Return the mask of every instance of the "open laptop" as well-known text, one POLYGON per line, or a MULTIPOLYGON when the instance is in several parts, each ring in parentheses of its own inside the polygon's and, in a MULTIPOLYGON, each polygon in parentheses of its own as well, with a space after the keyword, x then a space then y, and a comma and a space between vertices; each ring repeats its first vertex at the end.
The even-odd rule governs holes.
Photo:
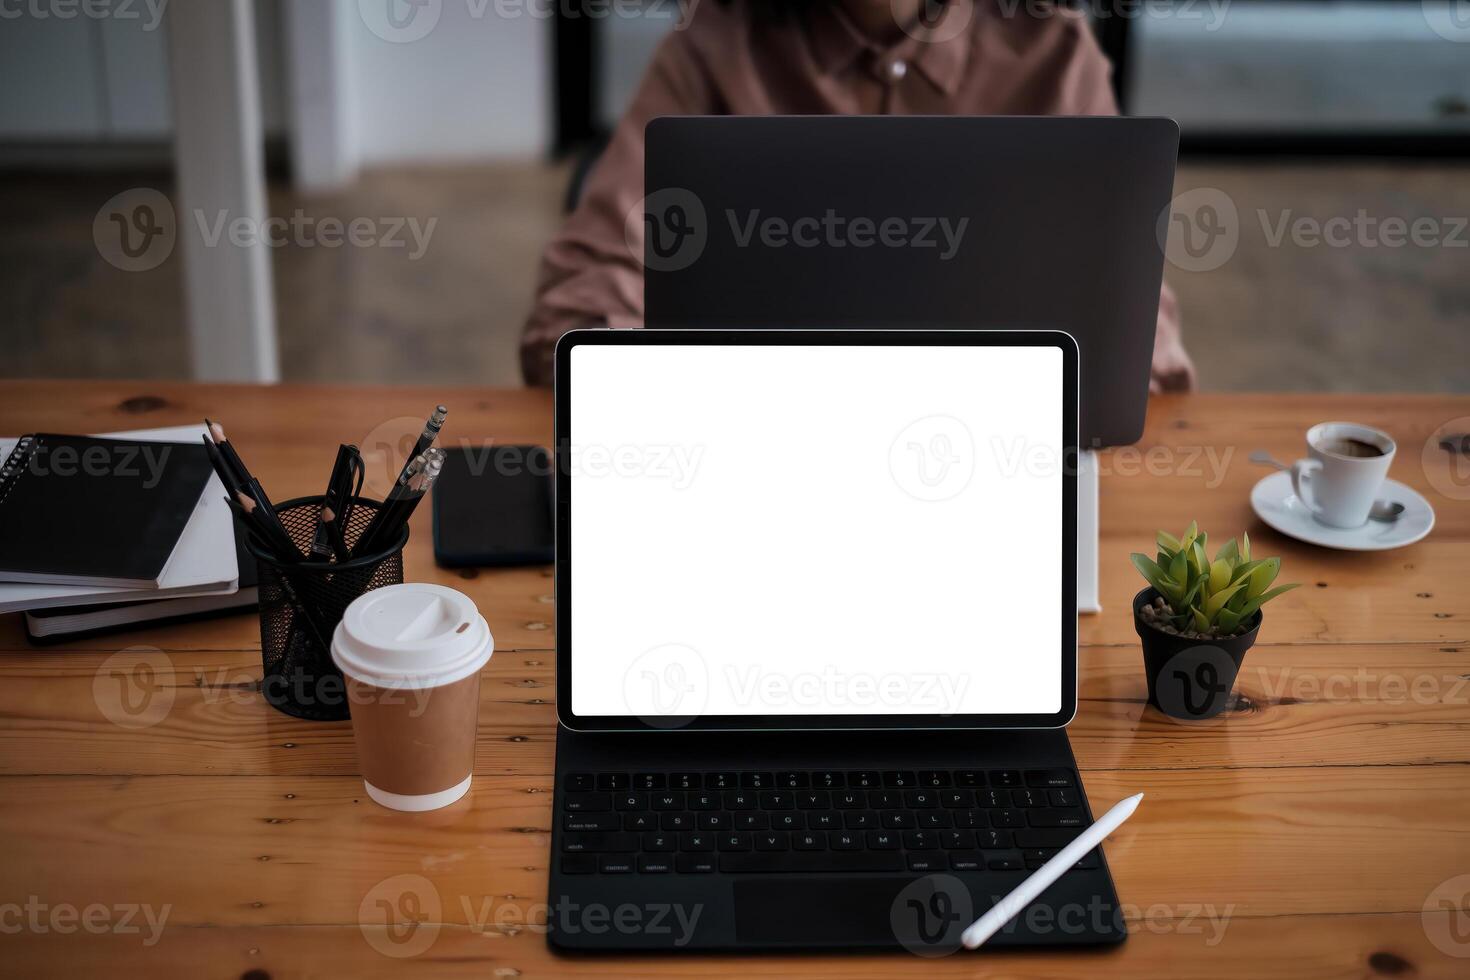
MULTIPOLYGON (((965 927, 1092 821, 1064 728, 1076 711, 1075 535, 1078 354, 1072 339, 1059 332, 587 330, 567 333, 556 350, 558 732, 548 918, 550 944, 561 950, 691 950, 908 949, 928 956, 955 950, 965 927)), ((1101 850, 1093 852, 990 942, 1001 946, 1106 944, 1126 937, 1101 850)))
POLYGON ((1135 443, 1143 429, 1179 134, 1178 125, 1168 118, 904 116, 721 116, 656 118, 646 126, 644 245, 646 326, 683 328, 881 327, 1063 330, 1076 339, 1082 359, 1080 445, 1085 448, 1135 443))

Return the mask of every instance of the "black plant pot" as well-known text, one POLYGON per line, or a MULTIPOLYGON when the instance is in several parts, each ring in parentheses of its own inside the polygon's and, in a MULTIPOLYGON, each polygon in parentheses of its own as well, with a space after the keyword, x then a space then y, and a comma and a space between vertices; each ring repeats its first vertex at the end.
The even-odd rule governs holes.
POLYGON ((1160 596, 1151 586, 1139 592, 1133 600, 1135 628, 1141 639, 1149 703, 1166 715, 1183 721, 1197 721, 1214 717, 1225 709, 1246 653, 1256 640, 1263 617, 1260 611, 1256 612, 1254 624, 1247 632, 1227 638, 1197 639, 1167 633, 1141 618, 1140 610, 1160 596))

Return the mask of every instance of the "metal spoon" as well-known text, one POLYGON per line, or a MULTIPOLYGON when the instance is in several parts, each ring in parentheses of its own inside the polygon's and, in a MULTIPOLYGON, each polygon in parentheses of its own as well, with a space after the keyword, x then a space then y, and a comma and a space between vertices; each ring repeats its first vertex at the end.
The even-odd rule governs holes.
MULTIPOLYGON (((1387 523, 1391 523, 1397 521, 1405 511, 1405 504, 1395 501, 1376 500, 1369 511, 1369 519, 1387 523)), ((1249 460, 1254 463, 1271 467, 1284 472, 1290 472, 1292 468, 1277 460, 1264 450, 1255 450, 1249 456, 1249 460)))

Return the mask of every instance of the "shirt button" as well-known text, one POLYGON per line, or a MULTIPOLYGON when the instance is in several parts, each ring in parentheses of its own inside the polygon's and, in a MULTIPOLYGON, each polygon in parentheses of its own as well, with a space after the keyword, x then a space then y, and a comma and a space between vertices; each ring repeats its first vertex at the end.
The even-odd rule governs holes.
POLYGON ((901 80, 906 76, 908 69, 906 61, 899 59, 891 63, 888 69, 888 73, 891 80, 896 82, 901 80))

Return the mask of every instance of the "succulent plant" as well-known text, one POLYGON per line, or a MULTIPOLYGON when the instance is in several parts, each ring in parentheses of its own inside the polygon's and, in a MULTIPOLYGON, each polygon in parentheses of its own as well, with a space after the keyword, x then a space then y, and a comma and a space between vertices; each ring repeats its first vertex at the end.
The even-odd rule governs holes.
POLYGON ((1280 558, 1251 559, 1249 535, 1242 534, 1239 543, 1233 538, 1220 547, 1212 561, 1207 557, 1207 536, 1192 522, 1181 538, 1160 530, 1156 539, 1158 551, 1155 559, 1136 552, 1130 556, 1134 565, 1169 606, 1150 615, 1157 625, 1171 624, 1179 633, 1223 637, 1248 627, 1262 605, 1299 584, 1295 583, 1271 587, 1280 570, 1280 558))

